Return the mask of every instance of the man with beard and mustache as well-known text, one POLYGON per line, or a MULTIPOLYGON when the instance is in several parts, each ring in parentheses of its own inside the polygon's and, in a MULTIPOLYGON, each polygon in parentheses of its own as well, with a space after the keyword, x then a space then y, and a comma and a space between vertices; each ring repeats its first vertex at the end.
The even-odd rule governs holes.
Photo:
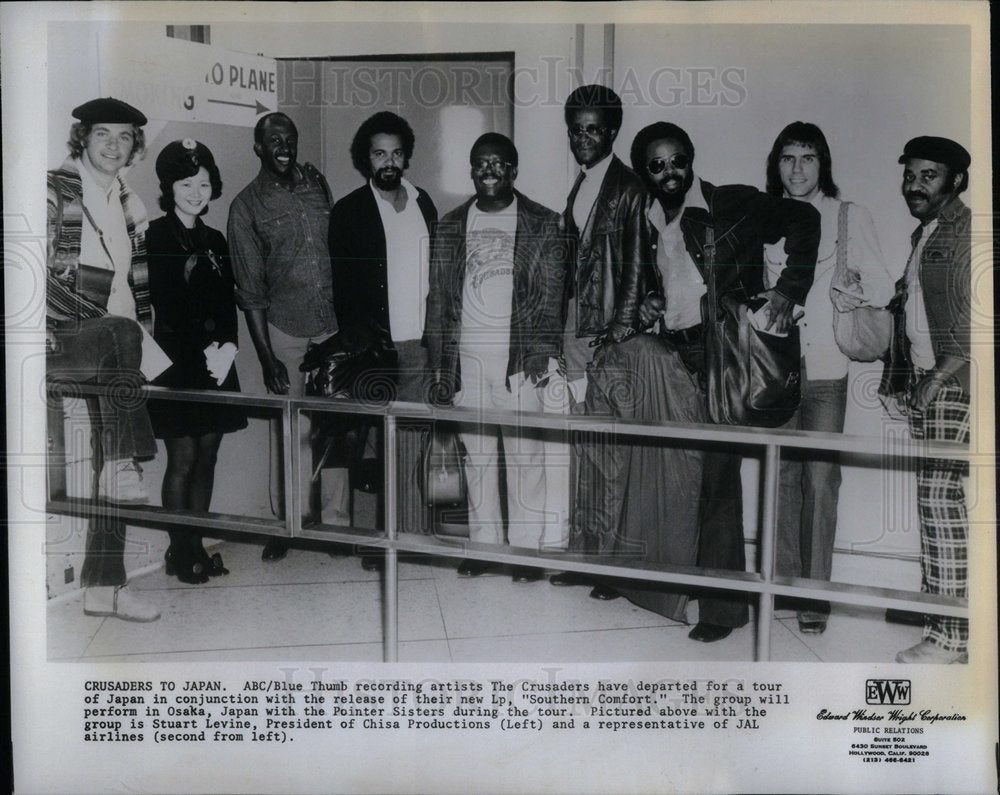
MULTIPOLYGON (((904 166, 901 190, 911 215, 921 223, 912 236, 913 247, 904 275, 905 329, 915 381, 909 393, 908 422, 914 439, 969 443, 971 376, 971 211, 958 197, 967 187, 971 155, 959 144, 947 138, 923 136, 908 141, 898 162, 904 166)), ((962 598, 968 598, 968 520, 963 478, 969 474, 968 462, 920 458, 917 465, 917 496, 920 520, 922 587, 923 592, 962 598)), ((897 663, 964 663, 968 661, 968 619, 925 615, 922 642, 897 654, 897 663)))
MULTIPOLYGON (((732 294, 744 300, 760 295, 766 298, 767 327, 784 334, 792 326, 794 305, 803 303, 812 282, 820 235, 820 215, 813 207, 798 201, 772 196, 745 185, 716 186, 696 177, 693 167, 695 150, 688 134, 676 125, 660 121, 641 130, 633 141, 630 157, 634 170, 643 176, 650 192, 645 211, 653 230, 656 286, 639 308, 640 324, 650 327, 658 318, 660 337, 672 346, 704 390, 705 373, 702 298, 707 293, 705 252, 706 230, 713 228, 716 242, 714 273, 719 297, 732 294), (783 239, 787 266, 772 289, 764 291, 764 246, 783 239)), ((704 451, 700 496, 697 565, 705 568, 745 570, 742 494, 740 474, 742 455, 714 445, 704 451)), ((713 591, 699 597, 699 620, 688 636, 703 643, 720 640, 748 621, 748 606, 745 594, 713 591)))
MULTIPOLYGON (((336 313, 341 329, 365 335, 375 328, 392 342, 399 356, 399 377, 394 397, 400 401, 419 402, 425 400, 426 352, 422 339, 428 283, 430 230, 437 219, 437 211, 428 194, 404 178, 414 151, 415 136, 408 122, 392 112, 379 112, 364 121, 353 138, 350 149, 353 164, 367 182, 335 204, 328 228, 336 313)), ((423 523, 416 478, 418 446, 405 443, 400 464, 400 513, 404 528, 423 523)), ((370 571, 381 567, 381 556, 366 556, 362 564, 370 571)))
MULTIPOLYGON (((261 163, 260 173, 233 199, 228 220, 228 239, 236 287, 236 300, 245 317, 259 359, 267 392, 303 396, 305 379, 298 367, 310 342, 320 342, 337 331, 326 237, 332 197, 324 176, 311 164, 297 164, 297 129, 289 117, 282 113, 263 115, 254 128, 254 151, 261 163)), ((270 485, 272 510, 281 518, 286 513, 283 502, 280 421, 271 422, 270 485)), ((331 506, 340 524, 348 524, 347 471, 341 469, 332 480, 331 506)), ((290 544, 286 538, 273 538, 264 546, 263 560, 283 559, 290 544)), ((299 442, 304 468, 311 462, 309 417, 303 414, 299 442)), ((300 476, 303 511, 309 512, 311 489, 310 477, 300 476)))

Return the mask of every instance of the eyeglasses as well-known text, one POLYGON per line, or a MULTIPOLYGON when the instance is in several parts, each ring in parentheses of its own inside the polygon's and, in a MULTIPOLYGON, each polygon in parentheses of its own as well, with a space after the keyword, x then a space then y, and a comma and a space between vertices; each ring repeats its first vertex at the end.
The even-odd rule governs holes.
POLYGON ((648 162, 646 167, 648 172, 652 175, 657 175, 663 172, 668 164, 673 168, 677 170, 684 170, 691 164, 691 158, 685 154, 678 153, 666 159, 662 158, 655 158, 648 162))
POLYGON ((496 159, 476 159, 471 162, 472 169, 476 173, 483 173, 489 169, 498 172, 505 173, 513 168, 513 164, 509 162, 496 159))
POLYGON ((580 138, 585 135, 591 138, 593 138, 603 134, 607 131, 607 127, 591 124, 584 126, 574 126, 567 129, 568 136, 571 138, 580 138))

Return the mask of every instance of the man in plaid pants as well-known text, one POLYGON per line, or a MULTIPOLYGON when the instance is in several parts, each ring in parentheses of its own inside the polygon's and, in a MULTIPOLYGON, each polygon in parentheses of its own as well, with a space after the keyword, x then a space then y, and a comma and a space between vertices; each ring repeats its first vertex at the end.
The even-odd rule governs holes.
MULTIPOLYGON (((971 272, 971 212, 958 197, 968 186, 969 152, 950 139, 924 136, 909 140, 899 161, 904 167, 902 192, 912 216, 921 222, 912 235, 913 248, 906 269, 905 323, 916 380, 909 400, 909 426, 914 439, 968 443, 970 418, 971 272)), ((917 470, 917 492, 921 534, 922 591, 961 598, 968 598, 968 519, 963 479, 968 473, 968 462, 921 458, 917 470)), ((897 654, 897 663, 967 663, 968 619, 926 615, 922 642, 897 654)))

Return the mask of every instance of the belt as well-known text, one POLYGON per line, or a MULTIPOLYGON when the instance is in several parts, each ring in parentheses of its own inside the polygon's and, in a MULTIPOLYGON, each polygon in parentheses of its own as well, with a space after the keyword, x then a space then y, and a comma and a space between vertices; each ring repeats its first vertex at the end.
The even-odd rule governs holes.
POLYGON ((688 328, 677 330, 663 330, 660 335, 669 342, 691 344, 697 342, 702 337, 702 323, 688 328))

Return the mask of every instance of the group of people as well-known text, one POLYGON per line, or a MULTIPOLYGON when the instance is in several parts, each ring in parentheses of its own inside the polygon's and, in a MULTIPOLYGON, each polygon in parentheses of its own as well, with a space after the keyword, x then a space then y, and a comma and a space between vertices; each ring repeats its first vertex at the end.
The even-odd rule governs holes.
MULTIPOLYGON (((472 197, 440 219, 428 193, 405 179, 416 141, 408 122, 392 112, 378 112, 361 125, 350 146, 352 162, 366 182, 336 203, 321 172, 297 160, 297 129, 284 113, 268 113, 253 130, 260 172, 231 203, 226 238, 200 219, 223 185, 210 150, 192 138, 171 142, 156 157, 164 217, 151 223, 119 173, 144 149, 142 112, 115 98, 96 99, 75 109, 69 159, 49 176, 49 369, 104 384, 125 373, 139 381, 141 330, 149 331, 174 363, 154 383, 185 388, 236 390, 237 307, 243 311, 269 393, 303 395, 306 348, 339 333, 374 329, 398 354, 395 397, 483 409, 609 416, 655 422, 708 422, 704 328, 709 276, 720 295, 759 301, 766 329, 782 335, 798 324, 802 354, 802 403, 786 428, 842 432, 846 408, 848 360, 831 333, 835 313, 902 304, 912 369, 907 418, 917 439, 968 441, 970 381, 970 213, 959 197, 968 185, 969 155, 956 141, 933 137, 912 138, 902 150, 902 194, 918 226, 904 277, 893 285, 868 210, 840 199, 825 135, 813 124, 794 122, 780 132, 768 157, 765 192, 745 185, 712 185, 695 174, 695 147, 684 129, 664 121, 645 126, 630 144, 630 168, 612 153, 624 117, 621 99, 608 87, 586 84, 569 95, 564 112, 569 148, 581 168, 560 214, 516 191, 519 151, 504 134, 483 133, 469 149, 472 197), (95 268, 112 273, 106 301, 83 288, 95 268), (831 283, 843 253, 852 281, 849 291, 831 283)), ((744 570, 740 454, 723 444, 693 447, 576 433, 571 442, 528 429, 469 422, 459 426, 467 454, 469 538, 475 542, 621 556, 640 562, 744 570)), ((155 455, 155 435, 166 441, 163 507, 201 512, 208 509, 221 435, 247 425, 242 412, 224 404, 117 405, 108 397, 99 399, 95 486, 99 498, 115 503, 146 501, 138 461, 155 455)), ((776 574, 818 580, 830 579, 840 473, 836 458, 813 453, 781 462, 776 574)), ((917 467, 924 592, 967 597, 967 522, 962 463, 925 459, 917 467)), ((159 613, 125 588, 123 525, 100 517, 90 526, 83 577, 85 613, 149 621, 159 613)), ((553 586, 588 585, 595 599, 626 598, 683 621, 689 595, 663 586, 560 572, 549 577, 553 586)), ((967 621, 924 616, 924 640, 896 658, 902 662, 958 662, 967 659, 967 621)), ((698 594, 699 618, 689 637, 712 643, 748 621, 747 595, 712 589, 698 594)), ((219 555, 209 558, 196 531, 171 531, 167 571, 193 584, 226 572, 219 555)), ((415 459, 399 465, 402 527, 421 510, 415 459)), ((340 469, 323 496, 337 524, 350 524, 348 473, 340 469)), ((796 604, 801 632, 824 632, 830 604, 812 601, 796 604)), ((279 437, 272 433, 271 478, 274 511, 284 516, 279 437)), ((518 565, 512 575, 518 583, 542 579, 541 568, 518 565)), ((483 575, 492 565, 469 559, 458 565, 462 576, 483 575)), ((283 558, 289 541, 272 538, 263 559, 283 558)), ((311 430, 306 416, 297 443, 309 462, 311 430)), ((311 511, 309 478, 302 477, 301 505, 311 511)))

